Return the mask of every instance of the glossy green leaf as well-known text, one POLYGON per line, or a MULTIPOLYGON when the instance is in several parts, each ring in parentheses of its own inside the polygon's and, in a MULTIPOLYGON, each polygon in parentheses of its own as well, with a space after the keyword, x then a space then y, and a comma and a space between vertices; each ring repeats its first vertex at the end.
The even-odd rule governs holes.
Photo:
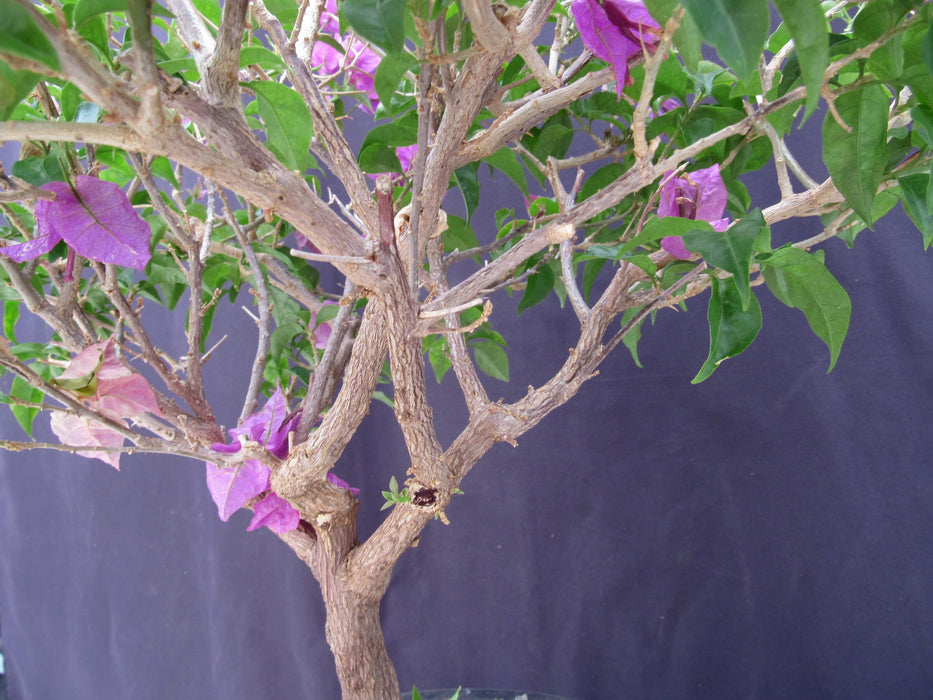
MULTIPOLYGON (((702 43, 698 28, 690 15, 685 14, 680 25, 674 35, 673 41, 685 65, 690 71, 695 72, 702 57, 702 43)), ((671 16, 675 8, 682 3, 678 0, 646 0, 645 4, 652 17, 663 27, 671 16)))
POLYGON ((761 309, 756 297, 752 294, 748 304, 744 305, 733 279, 721 279, 714 277, 711 286, 711 295, 708 310, 708 318, 710 334, 710 345, 709 356, 692 382, 697 383, 702 382, 712 374, 721 362, 744 351, 756 337, 762 325, 761 309))
POLYGON ((38 82, 40 75, 27 71, 16 70, 0 60, 0 121, 8 119, 16 106, 25 98, 26 98, 38 82))
POLYGON ((281 58, 274 52, 261 46, 244 46, 240 52, 240 67, 244 68, 250 65, 258 65, 264 69, 273 71, 284 70, 285 65, 281 58))
POLYGON ((361 151, 374 145, 380 145, 392 148, 393 152, 395 147, 411 145, 417 142, 417 114, 402 115, 392 122, 380 125, 370 129, 363 141, 361 151))
POLYGON ((358 35, 382 48, 389 54, 397 54, 403 51, 405 38, 404 31, 406 0, 345 0, 339 5, 342 16, 358 35))
POLYGON ((928 27, 921 23, 904 33, 902 42, 904 53, 904 72, 900 77, 901 81, 906 82, 914 96, 922 104, 933 107, 933 74, 928 67, 924 57, 924 45, 928 35, 928 27))
MULTIPOLYGON (((642 335, 642 327, 644 319, 636 324, 623 336, 622 340, 623 344, 627 347, 635 363, 640 368, 644 368, 639 358, 637 347, 642 335)), ((642 307, 637 307, 626 310, 621 319, 621 326, 624 328, 642 309, 642 307)))
POLYGON ((770 24, 768 0, 681 0, 706 42, 716 48, 720 56, 741 79, 747 78, 755 68, 762 55, 770 24))
POLYGON ((444 247, 444 251, 448 253, 455 250, 464 251, 477 247, 479 243, 475 232, 468 222, 462 218, 452 214, 448 214, 448 228, 442 235, 444 247))
POLYGON ((927 31, 921 46, 921 55, 924 63, 928 71, 933 75, 933 24, 927 31))
POLYGON ((488 341, 482 341, 473 345, 474 354, 478 368, 487 375, 491 377, 505 382, 509 382, 509 362, 505 349, 500 345, 494 342, 488 341))
MULTIPOLYGON (((222 4, 216 0, 193 0, 193 3, 198 11, 214 26, 220 26, 222 17, 222 4)), ((278 0, 278 2, 271 2, 267 3, 268 9, 275 14, 284 25, 288 25, 288 19, 291 18, 293 22, 295 17, 297 17, 298 9, 293 3, 288 3, 288 0, 278 0), (290 5, 293 10, 293 16, 284 16, 279 11, 281 5, 290 5)), ((286 31, 291 27, 286 26, 286 31)))
POLYGON ((840 117, 853 131, 848 131, 839 124, 831 113, 826 114, 822 130, 823 142, 823 158, 834 183, 851 207, 871 226, 871 206, 883 176, 888 157, 887 130, 889 94, 883 86, 869 85, 861 89, 841 94, 834 102, 840 117))
POLYGON ((374 78, 374 87, 381 103, 387 107, 391 104, 393 95, 405 75, 406 71, 413 69, 417 64, 416 58, 405 52, 388 54, 381 60, 376 70, 374 78))
POLYGON ((266 145, 288 169, 304 172, 309 159, 309 151, 312 132, 312 120, 305 102, 296 91, 282 84, 271 81, 255 81, 248 84, 249 88, 254 91, 257 97, 258 112, 266 127, 267 138, 266 145))
POLYGON ((11 166, 11 173, 15 176, 20 178, 35 186, 40 186, 52 181, 62 181, 66 180, 60 161, 55 154, 43 157, 36 156, 17 161, 11 166))
POLYGON ((400 173, 402 169, 401 163, 393 149, 384 144, 375 144, 361 149, 358 159, 358 164, 363 172, 374 174, 381 173, 400 173))
POLYGON ((19 318, 20 312, 20 302, 16 301, 8 301, 3 304, 3 329, 4 337, 12 343, 16 345, 15 326, 19 318))
POLYGON ((14 0, 0 0, 0 51, 41 63, 57 71, 60 67, 58 55, 51 42, 45 35, 33 18, 31 12, 14 0))
POLYGON ((525 310, 539 303, 545 299, 554 288, 555 278, 554 273, 548 265, 543 265, 533 274, 528 278, 525 290, 517 309, 517 314, 521 314, 525 310))
POLYGON ((913 120, 913 131, 919 134, 929 148, 933 148, 933 108, 926 105, 917 105, 910 111, 910 115, 913 120))
POLYGON ((926 250, 933 241, 933 195, 933 182, 929 173, 920 173, 898 178, 903 194, 903 207, 923 235, 923 245, 926 250))
POLYGON ((423 339, 423 346, 428 355, 428 359, 431 365, 433 373, 438 384, 440 384, 443 378, 452 365, 448 355, 448 341, 441 335, 438 335, 423 339))
POLYGON ((478 164, 474 163, 460 167, 454 172, 453 177, 462 195, 466 209, 467 215, 467 221, 471 220, 473 214, 479 206, 480 190, 480 186, 478 176, 478 164))
POLYGON ((590 175, 584 182, 581 188, 577 200, 582 201, 590 197, 622 176, 628 171, 628 167, 622 163, 614 162, 601 167, 590 175))
POLYGON ((79 27, 88 20, 102 14, 112 12, 125 12, 129 9, 127 0, 77 0, 74 6, 74 11, 72 17, 72 22, 74 27, 79 27))
POLYGON ((572 122, 567 112, 560 112, 545 121, 544 125, 538 130, 533 130, 523 139, 524 143, 538 160, 543 163, 547 161, 548 157, 553 157, 559 159, 565 156, 573 140, 574 132, 572 122))
POLYGON ((699 253, 707 263, 714 267, 724 270, 732 274, 741 300, 743 309, 747 309, 751 296, 749 281, 749 271, 755 240, 766 226, 762 213, 756 208, 740 221, 724 232, 692 232, 683 235, 684 245, 692 252, 699 253))
MULTIPOLYGON (((27 403, 39 403, 43 397, 44 393, 17 375, 13 380, 9 395, 13 399, 27 403)), ((37 407, 22 405, 12 402, 10 406, 12 413, 19 424, 31 438, 33 434, 32 430, 34 420, 39 411, 37 407)))
POLYGON ((492 167, 503 173, 516 184, 523 194, 527 197, 529 192, 525 171, 514 151, 507 147, 503 147, 491 155, 482 159, 492 167))
POLYGON ((639 246, 655 242, 667 236, 682 236, 691 232, 697 232, 703 234, 717 234, 708 222, 680 217, 654 217, 647 221, 640 232, 620 247, 615 256, 618 259, 639 246))
POLYGON ((812 0, 773 0, 794 41, 801 74, 807 91, 806 114, 812 113, 819 101, 824 72, 829 62, 829 27, 819 3, 812 0))
POLYGON ((762 270, 769 290, 784 304, 802 311, 815 334, 823 340, 830 352, 830 372, 834 366, 847 333, 851 312, 851 302, 847 293, 825 266, 820 258, 797 248, 788 246, 780 249, 771 256, 762 261, 762 270))

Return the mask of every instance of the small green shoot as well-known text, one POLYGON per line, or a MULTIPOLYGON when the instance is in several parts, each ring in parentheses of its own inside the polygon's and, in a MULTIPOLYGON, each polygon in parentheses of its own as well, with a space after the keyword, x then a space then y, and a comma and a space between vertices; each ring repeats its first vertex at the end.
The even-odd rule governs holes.
POLYGON ((407 488, 405 488, 400 492, 398 489, 398 483, 395 477, 392 476, 389 483, 389 491, 382 491, 382 495, 386 499, 386 503, 382 506, 381 511, 391 507, 395 504, 404 503, 408 503, 412 500, 407 488))

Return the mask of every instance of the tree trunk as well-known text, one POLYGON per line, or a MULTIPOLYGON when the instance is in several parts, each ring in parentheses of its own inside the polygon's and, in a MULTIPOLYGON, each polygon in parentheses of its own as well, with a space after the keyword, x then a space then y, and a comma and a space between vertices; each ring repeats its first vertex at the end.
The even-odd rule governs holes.
MULTIPOLYGON (((356 516, 358 503, 342 491, 343 496, 350 502, 350 507, 318 515, 313 526, 307 523, 302 527, 279 535, 310 568, 320 586, 326 614, 325 632, 328 643, 335 658, 336 669, 341 686, 343 700, 400 700, 401 695, 394 667, 385 646, 380 620, 380 603, 388 584, 388 575, 397 556, 407 547, 390 550, 379 559, 381 576, 368 567, 364 576, 352 576, 348 567, 348 555, 358 544, 356 533, 356 516)), ((422 527, 426 519, 415 518, 422 527)), ((327 483, 324 488, 337 489, 327 483)), ((405 534, 409 531, 405 528, 398 528, 405 534)))
POLYGON ((394 667, 385 647, 379 616, 379 602, 363 598, 358 594, 338 585, 325 593, 326 619, 326 636, 335 658, 336 668, 342 691, 342 700, 400 700, 400 690, 394 667))

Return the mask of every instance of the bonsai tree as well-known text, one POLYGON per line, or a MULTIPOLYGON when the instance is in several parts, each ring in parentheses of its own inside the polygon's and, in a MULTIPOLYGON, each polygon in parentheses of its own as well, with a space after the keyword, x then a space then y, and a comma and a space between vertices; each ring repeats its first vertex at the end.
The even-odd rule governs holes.
POLYGON ((320 585, 327 616, 326 633, 345 698, 398 698, 399 684, 380 629, 379 608, 397 561, 445 511, 475 464, 498 442, 514 443, 597 375, 605 358, 624 344, 636 362, 645 320, 706 295, 710 350, 693 380, 700 383, 754 340, 763 322, 758 296, 768 293, 802 313, 835 364, 849 325, 850 298, 825 264, 818 244, 837 236, 849 243, 899 203, 916 224, 926 248, 933 238, 930 166, 933 131, 933 45, 928 4, 912 0, 835 1, 775 0, 776 27, 767 0, 594 0, 507 2, 423 0, 270 1, 96 0, 39 3, 0 0, 0 140, 19 144, 19 154, 5 163, 0 204, 5 220, 0 258, 4 320, 0 365, 6 373, 5 400, 27 434, 46 413, 59 443, 6 439, 8 450, 63 449, 118 469, 126 453, 181 455, 206 466, 207 486, 224 521, 242 507, 253 511, 249 529, 269 528, 306 564, 320 585), (506 340, 496 330, 498 299, 517 294, 522 323, 535 323, 535 306, 553 294, 579 323, 579 337, 555 375, 514 402, 499 399, 497 382, 511 380, 506 340), (215 311, 233 302, 249 307, 255 322, 253 360, 236 426, 219 425, 202 372, 223 338, 212 334, 215 311), (392 406, 409 454, 390 483, 348 484, 332 470, 375 399, 392 406), (455 440, 441 444, 427 387, 452 371, 469 415, 455 440), (789 145, 797 126, 821 119, 825 180, 811 178, 789 145), (357 534, 358 488, 383 491, 386 518, 363 542, 357 534), (489 175, 515 183, 525 200, 497 213, 479 206, 489 175), (774 172, 781 192, 778 201, 752 202, 740 176, 763 168, 774 172), (788 241, 771 239, 772 224, 818 216, 822 227, 788 241), (49 336, 21 342, 16 326, 23 310, 43 320, 49 336), (174 312, 175 328, 157 332, 149 310, 158 304, 174 312), (165 348, 168 335, 184 336, 186 352, 179 358, 165 348))

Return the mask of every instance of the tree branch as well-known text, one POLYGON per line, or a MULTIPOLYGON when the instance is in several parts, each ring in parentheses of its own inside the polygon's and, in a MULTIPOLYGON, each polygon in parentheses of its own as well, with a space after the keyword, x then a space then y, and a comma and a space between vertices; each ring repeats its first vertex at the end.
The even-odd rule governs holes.
POLYGON ((388 345, 384 315, 378 304, 370 302, 367 306, 345 374, 342 388, 317 430, 313 431, 307 441, 294 447, 279 469, 272 474, 272 487, 279 495, 294 501, 310 491, 313 485, 324 480, 327 473, 337 461, 368 410, 381 372, 388 345))
POLYGON ((289 42, 279 22, 260 0, 253 0, 253 12, 261 27, 266 31, 287 66, 294 85, 311 109, 315 132, 330 152, 335 173, 346 188, 356 212, 370 231, 378 230, 377 215, 371 194, 364 177, 357 164, 356 157, 335 120, 311 73, 307 62, 299 59, 295 49, 289 42))
POLYGON ((221 23, 215 47, 205 64, 202 74, 202 87, 205 99, 213 105, 243 110, 239 94, 239 75, 240 55, 244 26, 249 0, 224 0, 221 23))

